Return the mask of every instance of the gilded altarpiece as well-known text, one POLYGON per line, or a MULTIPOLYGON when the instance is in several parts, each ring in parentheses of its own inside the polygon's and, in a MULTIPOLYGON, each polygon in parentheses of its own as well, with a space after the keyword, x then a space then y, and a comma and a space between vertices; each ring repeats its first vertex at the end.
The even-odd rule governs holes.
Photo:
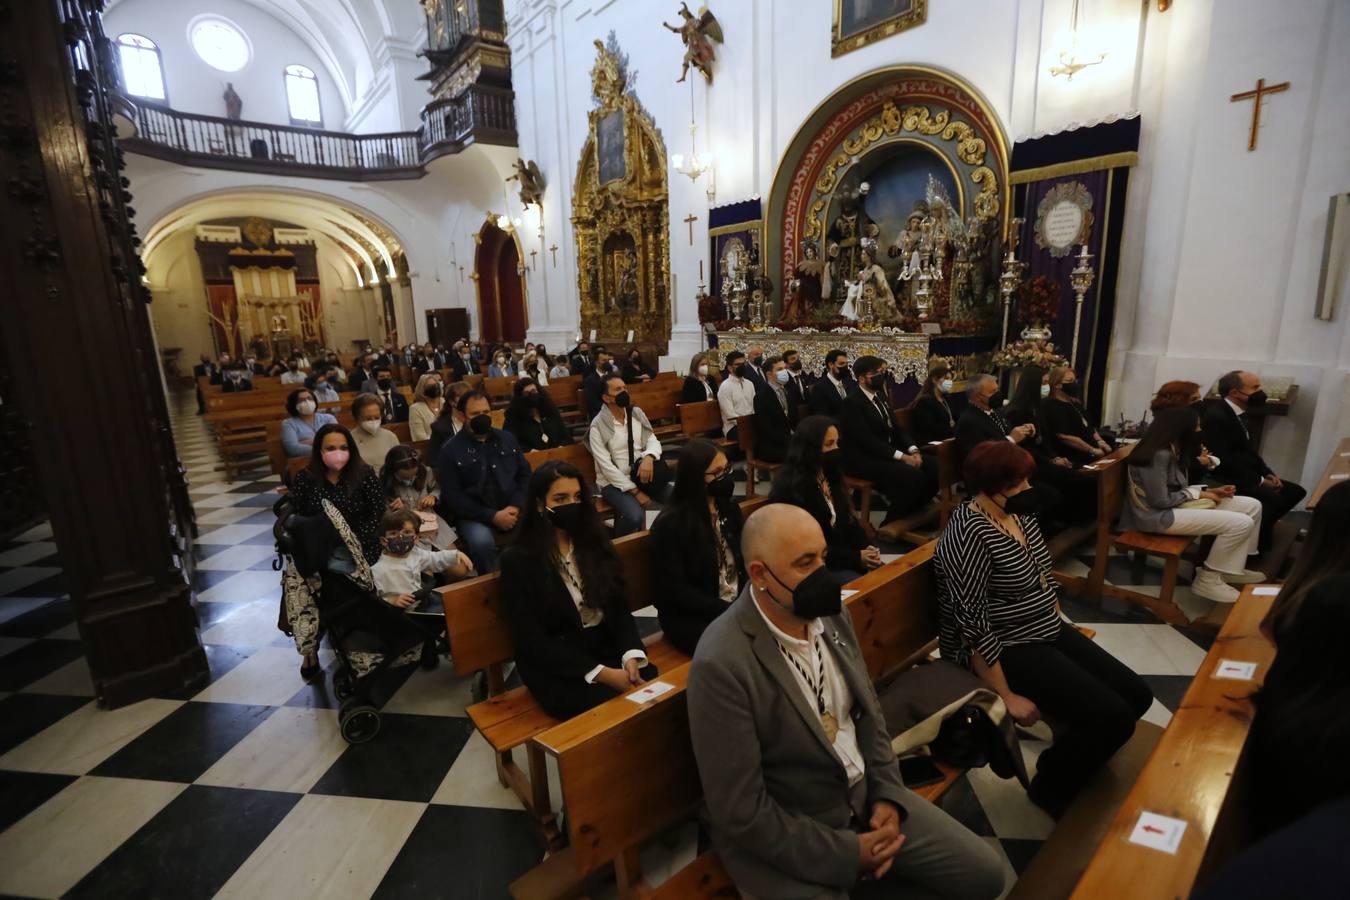
POLYGON ((592 72, 592 91, 596 106, 588 114, 588 138, 581 151, 574 187, 573 225, 577 246, 581 331, 587 335, 593 330, 602 340, 623 341, 631 330, 635 341, 658 345, 664 353, 671 327, 667 165, 664 143, 649 114, 628 89, 626 68, 621 58, 597 41, 597 59, 592 72))

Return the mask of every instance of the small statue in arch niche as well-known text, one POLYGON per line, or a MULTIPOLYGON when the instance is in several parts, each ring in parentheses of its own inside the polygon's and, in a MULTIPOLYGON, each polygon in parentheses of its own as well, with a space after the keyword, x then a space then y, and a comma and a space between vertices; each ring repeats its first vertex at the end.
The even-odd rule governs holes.
POLYGON ((706 6, 701 7, 697 17, 689 9, 686 3, 682 2, 679 12, 682 22, 677 26, 662 22, 664 27, 680 36, 686 48, 681 75, 677 83, 685 82, 691 65, 702 74, 709 85, 713 80, 711 65, 715 60, 716 54, 713 42, 720 44, 724 42, 724 36, 719 22, 706 6))
POLYGON ((237 121, 242 118, 243 103, 242 99, 233 87, 232 82, 227 82, 227 86, 223 96, 226 109, 226 118, 237 121))

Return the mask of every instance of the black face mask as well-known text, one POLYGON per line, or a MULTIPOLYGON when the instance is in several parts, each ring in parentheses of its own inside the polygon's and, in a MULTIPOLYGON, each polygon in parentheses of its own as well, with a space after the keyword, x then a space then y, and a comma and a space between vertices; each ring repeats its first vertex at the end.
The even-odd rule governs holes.
POLYGON ((1061 384, 1060 389, 1064 394, 1072 398, 1078 398, 1080 394, 1080 385, 1076 382, 1071 383, 1065 383, 1061 384))
POLYGON ((403 556, 409 553, 415 545, 416 539, 416 535, 405 535, 401 534, 397 536, 385 538, 385 544, 390 553, 397 556, 403 556))
POLYGON ((546 507, 545 514, 554 526, 563 530, 569 534, 574 534, 579 531, 584 520, 584 506, 578 502, 561 505, 556 507, 546 507))
POLYGON ((614 399, 614 405, 621 409, 628 409, 631 405, 631 397, 627 391, 621 391, 614 399))
POLYGON ((479 414, 472 417, 469 422, 469 427, 474 435, 482 437, 487 436, 492 430, 491 416, 488 414, 479 414))
POLYGON ((377 384, 380 390, 386 392, 390 390, 392 386, 392 379, 386 378, 377 380, 377 384))
POLYGON ((1189 407, 1197 412, 1203 414, 1205 407, 1205 403, 1202 399, 1189 404, 1189 407))
POLYGON ((827 474, 835 475, 842 471, 843 453, 842 449, 837 447, 822 454, 822 467, 827 474))
POLYGON ((1268 399, 1266 393, 1262 390, 1258 390, 1247 397, 1247 405, 1250 407, 1260 407, 1265 405, 1268 399))
POLYGON ((290 364, 288 368, 290 371, 294 372, 299 370, 299 364, 290 364))
POLYGON ((1003 396, 1000 392, 996 392, 986 400, 990 409, 995 410, 1000 409, 1003 403, 1003 396))
POLYGON ((762 355, 754 357, 751 361, 754 365, 758 367, 762 367, 764 358, 762 355))
POLYGON ((1012 496, 1004 495, 1003 510, 1009 514, 1034 516, 1041 510, 1043 503, 1038 489, 1032 487, 1012 496))
POLYGON ((733 369, 733 373, 738 377, 744 378, 746 373, 747 367, 744 363, 736 365, 733 369))
POLYGON ((439 384, 434 384, 427 387, 424 392, 426 397, 433 399, 441 398, 442 390, 439 384))
POLYGON ((725 472, 707 484, 706 489, 709 497, 718 500, 730 499, 734 495, 735 483, 729 472, 725 472))
MULTIPOLYGON (((840 586, 830 575, 826 567, 822 565, 804 578, 792 591, 791 613, 800 619, 811 620, 822 617, 838 615, 842 609, 842 595, 840 586)), ((766 570, 782 587, 786 586, 766 565, 766 570)))
POLYGON ((790 370, 794 372, 799 372, 803 369, 801 361, 794 361, 789 367, 790 370))

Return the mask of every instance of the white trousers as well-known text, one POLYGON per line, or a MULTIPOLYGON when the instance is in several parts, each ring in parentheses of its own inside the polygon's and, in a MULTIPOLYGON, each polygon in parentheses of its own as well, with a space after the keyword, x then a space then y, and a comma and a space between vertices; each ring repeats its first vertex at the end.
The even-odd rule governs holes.
POLYGON ((1220 501, 1215 509, 1173 509, 1174 523, 1162 533, 1178 535, 1215 535, 1215 540, 1205 562, 1205 567, 1222 573, 1241 574, 1245 569, 1246 556, 1257 553, 1262 509, 1259 501, 1251 497, 1236 496, 1220 501))

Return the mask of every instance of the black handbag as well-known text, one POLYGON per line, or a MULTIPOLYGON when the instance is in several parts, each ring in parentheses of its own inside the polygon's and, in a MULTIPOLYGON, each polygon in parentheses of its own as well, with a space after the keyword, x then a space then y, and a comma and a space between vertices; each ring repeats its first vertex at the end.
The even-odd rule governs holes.
POLYGON ((629 475, 634 484, 646 495, 661 500, 665 495, 666 489, 673 478, 666 461, 659 458, 653 460, 652 476, 649 482, 640 481, 639 475, 642 459, 635 456, 635 448, 633 428, 634 408, 629 408, 627 418, 627 429, 629 457, 631 461, 629 475))

